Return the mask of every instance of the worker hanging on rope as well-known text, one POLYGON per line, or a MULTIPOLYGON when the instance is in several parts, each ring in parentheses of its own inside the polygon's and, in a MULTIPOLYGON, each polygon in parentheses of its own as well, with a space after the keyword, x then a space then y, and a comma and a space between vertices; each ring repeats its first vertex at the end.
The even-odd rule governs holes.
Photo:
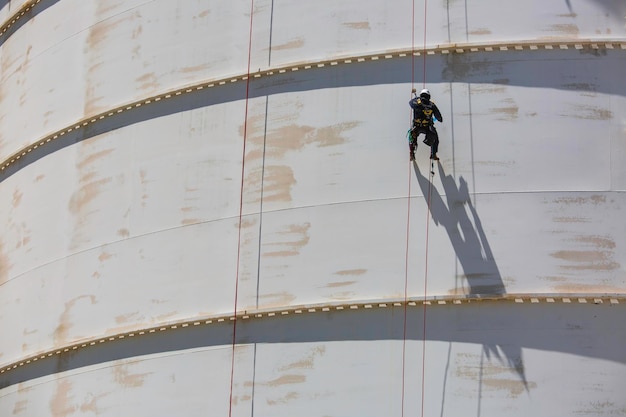
POLYGON ((409 140, 410 150, 410 158, 412 162, 415 158, 415 151, 417 148, 417 139, 420 134, 425 134, 425 138, 422 142, 431 147, 431 152, 430 159, 435 160, 440 160, 437 156, 439 141, 437 132, 433 122, 437 121, 442 122, 442 115, 434 102, 430 100, 431 95, 428 89, 422 89, 419 96, 416 95, 416 89, 412 89, 412 93, 416 96, 408 103, 413 110, 413 126, 410 132, 409 140))

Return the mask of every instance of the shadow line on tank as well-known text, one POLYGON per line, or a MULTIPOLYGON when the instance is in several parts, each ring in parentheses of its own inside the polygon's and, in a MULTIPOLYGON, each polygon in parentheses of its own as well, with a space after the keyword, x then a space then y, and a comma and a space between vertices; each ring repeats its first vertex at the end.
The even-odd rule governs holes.
MULTIPOLYGON (((427 307, 426 340, 482 345, 490 369, 510 373, 525 390, 533 389, 534 383, 526 380, 523 356, 524 348, 578 355, 626 364, 626 353, 623 349, 626 339, 621 318, 625 312, 623 304, 612 306, 589 304, 520 304, 503 301, 485 303, 478 301, 459 306, 450 304, 427 307)), ((240 320, 237 326, 237 344, 312 343, 355 341, 404 340, 421 342, 407 345, 407 355, 415 355, 415 363, 421 363, 424 308, 420 305, 406 309, 406 337, 404 331, 404 307, 395 307, 296 314, 268 318, 240 320)), ((233 324, 226 322, 184 327, 105 342, 40 359, 0 375, 0 388, 37 379, 92 366, 110 368, 111 362, 139 360, 177 353, 187 350, 220 347, 231 349, 233 324)), ((466 377, 477 378, 481 353, 471 360, 464 353, 462 366, 473 373, 466 377), (465 363, 472 360, 476 363, 465 363)), ((458 369, 448 369, 449 376, 462 374, 458 369)), ((427 344, 426 365, 430 369, 428 358, 430 348, 427 344)), ((410 373, 421 372, 421 369, 410 369, 410 373)), ((397 361, 402 361, 399 350, 397 361)))
MULTIPOLYGON (((0 35, 0 47, 2 47, 7 40, 11 36, 32 19, 47 9, 60 1, 61 0, 41 0, 40 2, 34 5, 25 13, 16 20, 7 30, 7 31, 0 35)), ((7 3, 9 3, 9 0, 0 1, 0 9, 7 3)))

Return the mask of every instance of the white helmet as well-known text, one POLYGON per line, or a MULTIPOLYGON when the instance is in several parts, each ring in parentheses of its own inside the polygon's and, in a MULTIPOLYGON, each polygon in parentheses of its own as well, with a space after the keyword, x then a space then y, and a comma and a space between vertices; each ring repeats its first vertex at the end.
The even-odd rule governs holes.
POLYGON ((431 96, 429 90, 424 88, 420 92, 420 97, 422 97, 426 99, 427 100, 429 100, 431 96))

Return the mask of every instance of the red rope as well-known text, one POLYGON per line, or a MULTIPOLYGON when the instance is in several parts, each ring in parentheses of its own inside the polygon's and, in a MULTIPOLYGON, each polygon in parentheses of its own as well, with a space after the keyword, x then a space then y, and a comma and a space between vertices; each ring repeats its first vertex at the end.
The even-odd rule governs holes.
POLYGON ((248 118, 249 100, 250 77, 252 37, 254 6, 254 0, 251 0, 248 55, 246 87, 245 102, 245 109, 243 133, 242 161, 239 210, 238 223, 238 241, 234 300, 233 317, 232 355, 231 364, 230 386, 229 401, 229 409, 228 416, 232 417, 234 375, 235 361, 236 333, 237 327, 237 313, 238 295, 241 249, 241 228, 243 213, 243 197, 245 176, 245 162, 248 118))
MULTIPOLYGON (((424 417, 425 391, 425 374, 426 352, 426 339, 427 317, 427 301, 428 267, 429 232, 430 219, 432 182, 434 175, 434 160, 431 159, 431 167, 429 177, 429 183, 428 200, 426 218, 426 232, 425 255, 424 291, 423 311, 422 352, 422 370, 421 393, 421 416, 424 417)), ((423 89, 426 85, 426 45, 427 23, 427 0, 424 0, 424 25, 423 48, 423 89)))
POLYGON ((412 53, 411 52, 412 60, 412 76, 411 74, 412 82, 412 88, 414 88, 415 70, 415 53, 414 55, 415 47, 415 0, 413 0, 412 7, 412 45, 411 49, 412 53))
POLYGON ((426 40, 427 12, 427 0, 424 0, 424 26, 423 47, 423 88, 425 88, 426 76, 426 40))
POLYGON ((407 203, 407 217, 406 240, 405 267, 404 299, 404 309, 403 334, 402 357, 402 390, 401 399, 402 409, 401 413, 403 417, 404 415, 405 380, 405 368, 406 346, 407 322, 407 311, 408 289, 408 276, 409 254, 410 219, 411 205, 411 179, 412 175, 411 170, 411 164, 409 164, 408 194, 407 203))
MULTIPOLYGON (((405 267, 404 298, 403 325, 402 363, 401 403, 401 416, 404 417, 405 391, 405 372, 406 350, 407 318, 408 283, 409 251, 410 223, 411 201, 411 185, 412 171, 411 173, 412 164, 409 164, 408 175, 407 219, 406 236, 405 267)), ((412 89, 414 88, 415 68, 415 58, 414 54, 415 44, 415 0, 412 0, 412 19, 411 26, 412 30, 411 34, 412 40, 412 51, 411 55, 412 59, 411 76, 411 81, 412 89)), ((412 110, 410 110, 410 126, 412 126, 413 117, 412 110)))

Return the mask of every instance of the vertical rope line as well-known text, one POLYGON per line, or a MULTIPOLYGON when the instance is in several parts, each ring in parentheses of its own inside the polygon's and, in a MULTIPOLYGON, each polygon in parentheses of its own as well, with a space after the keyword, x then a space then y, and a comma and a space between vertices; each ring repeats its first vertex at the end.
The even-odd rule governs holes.
POLYGON ((238 222, 238 234, 237 255, 234 298, 233 317, 232 356, 231 363, 230 385, 229 392, 229 407, 228 416, 232 417, 233 395, 235 356, 237 321, 237 315, 238 293, 240 268, 241 248, 241 228, 243 213, 243 200, 245 176, 245 162, 248 118, 249 102, 250 76, 252 41, 253 18, 254 12, 254 0, 251 1, 249 32, 249 42, 247 68, 245 103, 245 109, 243 135, 242 158, 241 180, 240 189, 240 198, 238 222))
POLYGON ((406 346, 407 322, 407 310, 408 288, 408 275, 409 253, 410 220, 411 202, 411 179, 412 173, 409 164, 409 176, 407 211, 406 247, 405 260, 405 272, 404 295, 404 305, 403 334, 402 357, 402 408, 401 415, 404 416, 404 404, 405 382, 405 368, 406 346))
POLYGON ((430 214, 431 206, 432 184, 434 173, 434 163, 431 159, 431 170, 429 176, 429 183, 428 200, 426 218, 426 233, 425 256, 424 290, 423 309, 422 349, 422 370, 421 393, 421 416, 424 417, 425 389, 425 375, 426 353, 426 339, 427 317, 427 301, 428 267, 429 236, 430 214))
MULTIPOLYGON (((401 416, 404 417, 405 391, 405 373, 406 351, 407 317, 408 283, 409 248, 410 226, 411 198, 411 183, 412 175, 411 171, 412 163, 410 163, 408 171, 407 214, 406 240, 405 263, 404 301, 403 320, 403 333, 402 356, 402 371, 401 394, 401 416)), ((414 88, 415 68, 415 57, 414 53, 415 45, 415 0, 413 0, 412 5, 411 37, 412 37, 411 46, 411 55, 412 59, 411 66, 411 83, 412 89, 414 88)), ((410 109, 410 126, 412 126, 413 118, 413 111, 410 109)))
POLYGON ((412 63, 411 84, 412 88, 414 88, 415 72, 415 0, 413 0, 412 3, 412 30, 411 37, 412 35, 411 51, 412 63))
POLYGON ((260 192, 259 217, 258 242, 257 267, 257 276, 256 299, 255 305, 258 309, 259 305, 260 277, 261 271, 261 252, 263 223, 264 191, 265 166, 266 156, 267 129, 269 106, 269 96, 266 96, 265 107, 264 134, 263 132, 263 144, 261 177, 260 192))
POLYGON ((404 416, 405 386, 405 369, 406 347, 407 323, 408 278, 409 258, 410 219, 411 207, 411 179, 412 175, 411 168, 412 164, 409 164, 409 169, 407 207, 407 216, 406 239, 405 266, 404 298, 403 338, 402 351, 402 384, 401 405, 402 403, 401 411, 401 415, 404 416))
MULTIPOLYGON (((426 353, 426 338, 427 316, 427 301, 428 267, 429 232, 431 203, 432 185, 434 174, 434 160, 430 159, 431 167, 429 177, 429 184, 428 199, 426 217, 426 231, 425 254, 424 290, 423 313, 422 346, 422 370, 421 393, 421 416, 424 417, 425 399, 425 375, 426 353)), ((428 0, 424 0, 424 18, 423 22, 424 26, 423 45, 423 88, 425 88, 426 76, 426 55, 427 21, 427 4, 428 0)))
POLYGON ((426 44, 427 22, 427 0, 424 0, 424 24, 423 45, 423 88, 425 88, 426 76, 426 44))

